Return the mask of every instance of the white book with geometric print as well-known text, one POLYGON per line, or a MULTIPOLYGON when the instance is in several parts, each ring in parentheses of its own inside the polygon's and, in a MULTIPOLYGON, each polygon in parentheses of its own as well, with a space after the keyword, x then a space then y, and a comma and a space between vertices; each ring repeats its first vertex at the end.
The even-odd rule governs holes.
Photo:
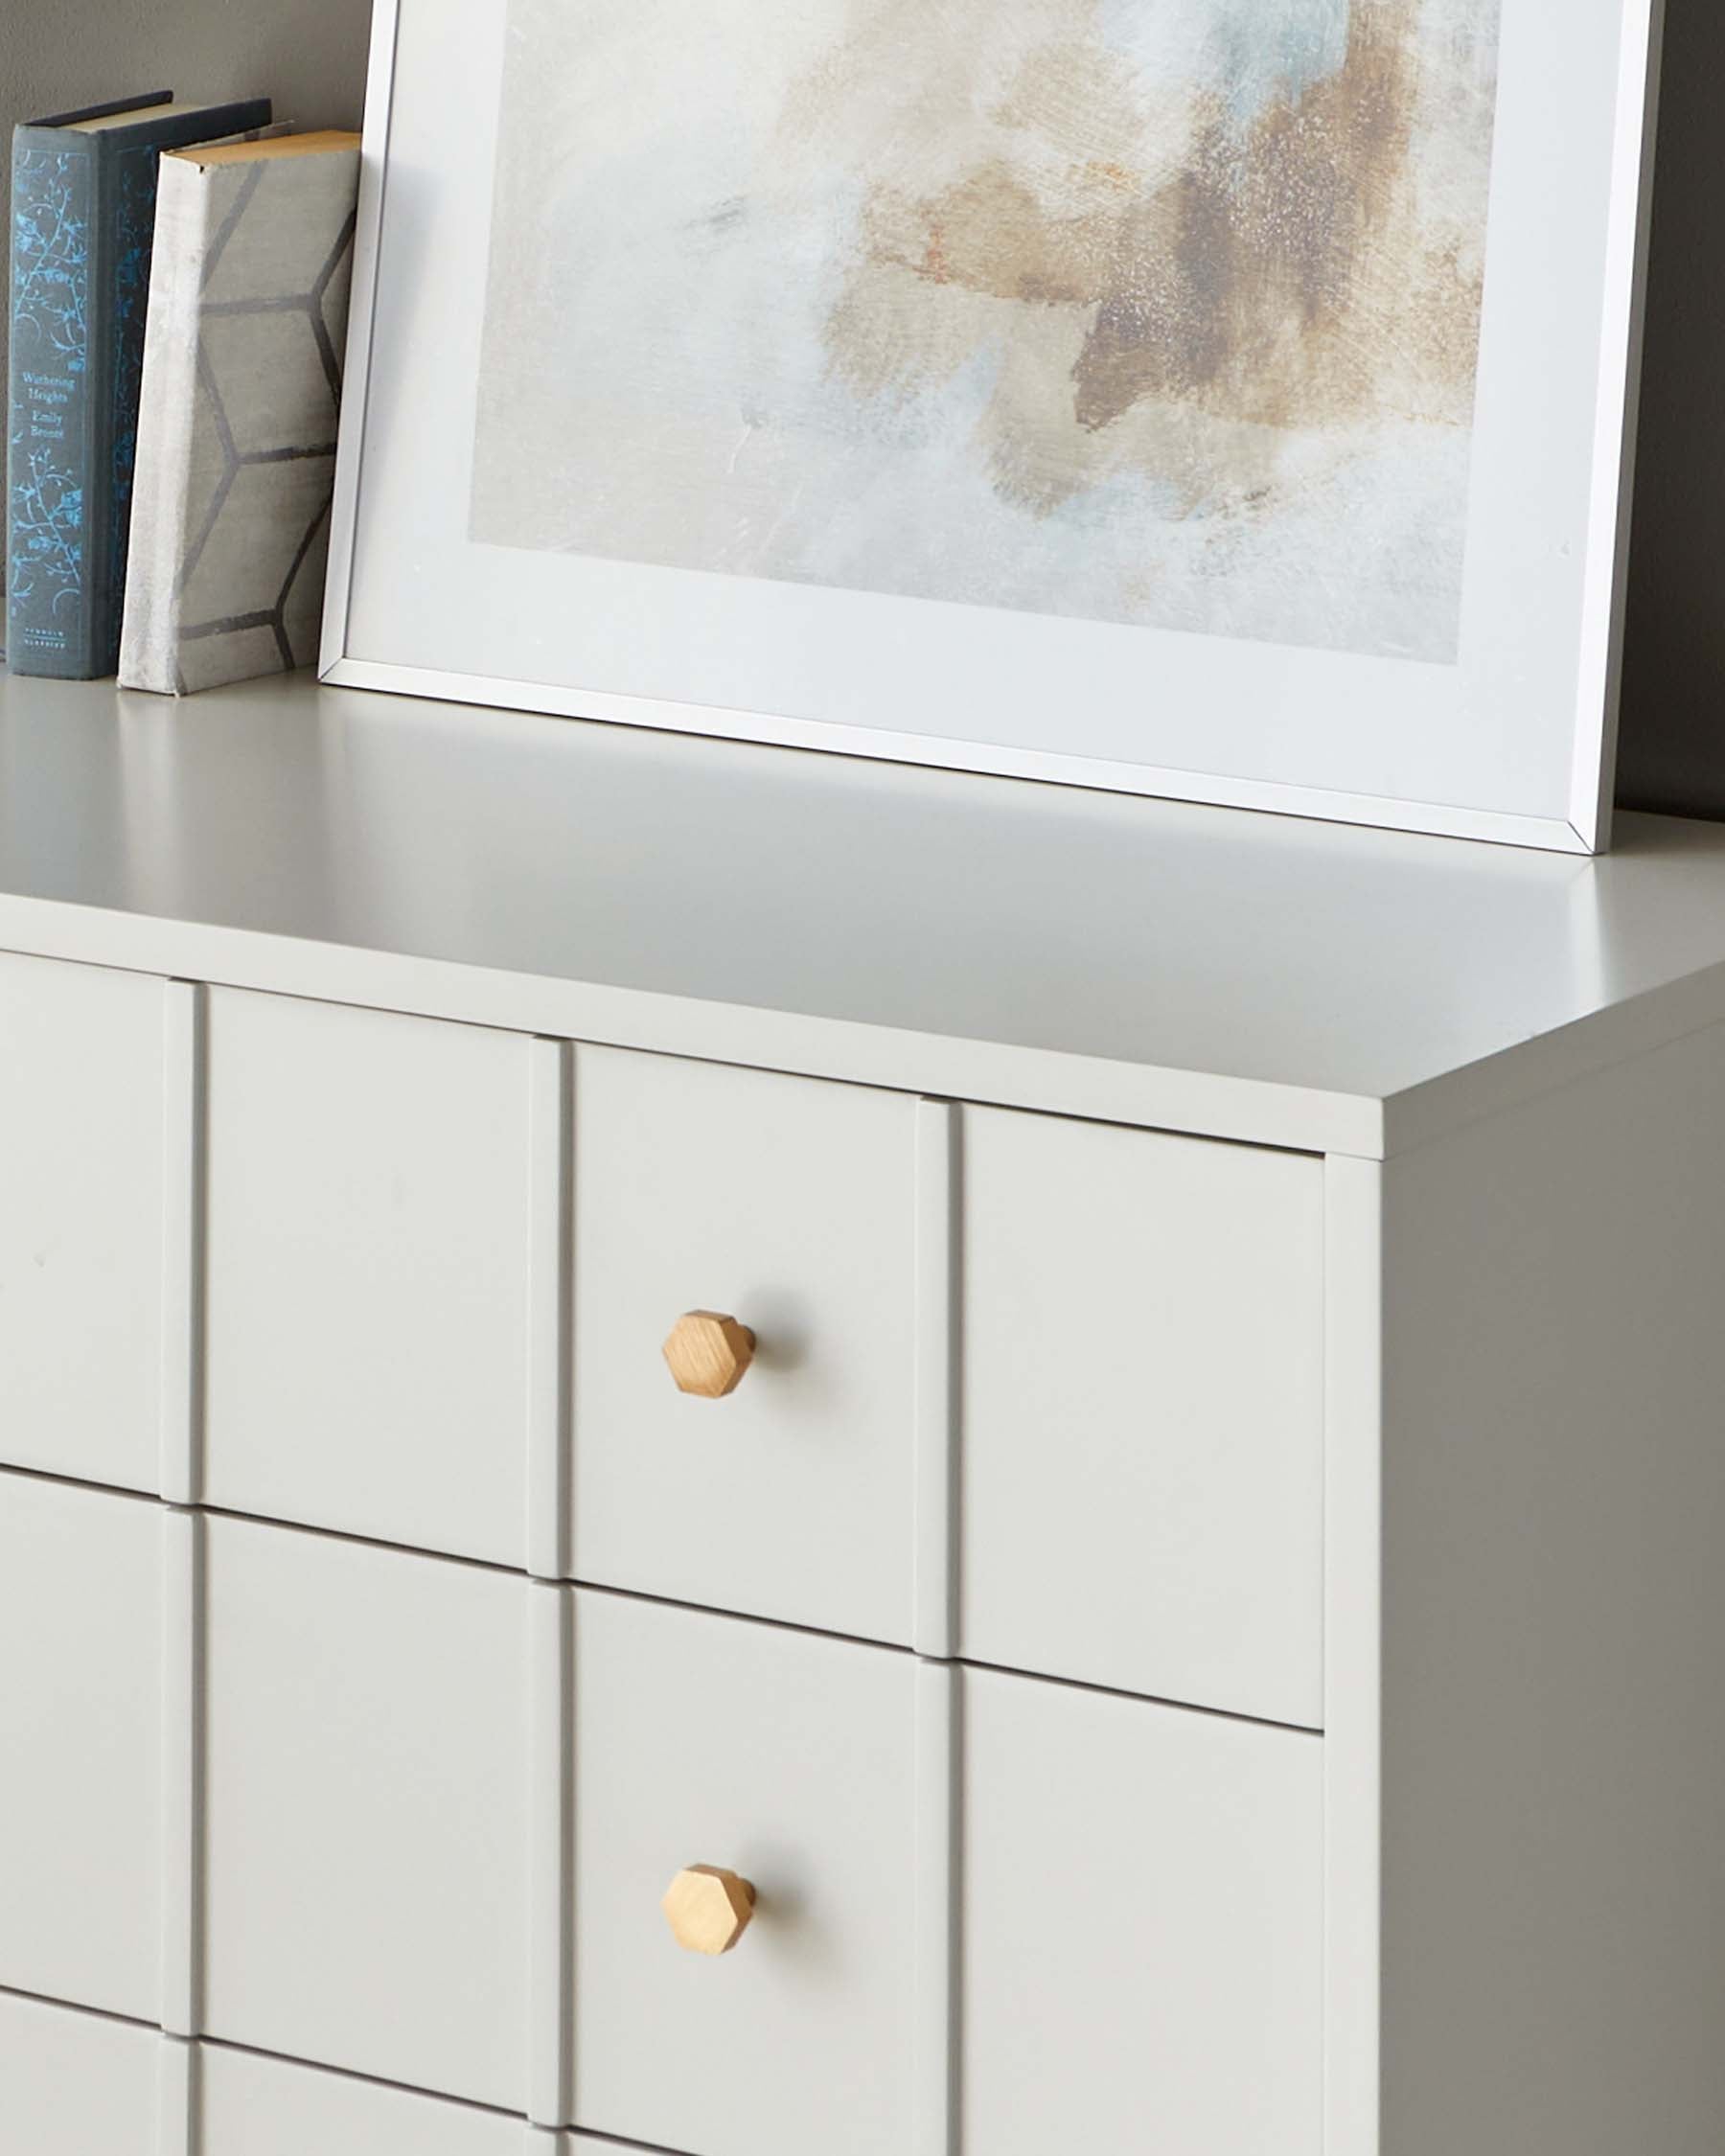
POLYGON ((175 151, 162 157, 147 333, 120 672, 121 686, 178 694, 308 664, 317 652, 361 145, 356 133, 327 131, 175 151))

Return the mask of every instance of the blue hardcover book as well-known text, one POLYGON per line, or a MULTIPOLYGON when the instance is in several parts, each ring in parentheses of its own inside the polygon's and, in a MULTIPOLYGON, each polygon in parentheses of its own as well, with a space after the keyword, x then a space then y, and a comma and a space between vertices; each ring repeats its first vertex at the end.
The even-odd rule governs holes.
POLYGON ((181 103, 163 92, 19 126, 13 135, 8 435, 7 654, 13 672, 85 679, 114 673, 117 667, 159 152, 268 126, 270 101, 181 103))

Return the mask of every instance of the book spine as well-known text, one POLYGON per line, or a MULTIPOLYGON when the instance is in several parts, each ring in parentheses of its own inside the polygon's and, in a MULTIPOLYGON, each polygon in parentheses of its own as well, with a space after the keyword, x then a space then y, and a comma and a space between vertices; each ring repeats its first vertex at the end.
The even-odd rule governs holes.
POLYGON ((23 127, 13 137, 11 267, 7 551, 7 651, 13 672, 82 679, 97 671, 93 613, 96 403, 91 377, 94 247, 99 211, 94 139, 23 127))
POLYGON ((102 280, 91 383, 100 396, 95 437, 100 462, 93 528, 92 648, 97 675, 113 675, 119 659, 136 450, 138 416, 153 244, 159 144, 109 136, 98 157, 98 260, 102 280))
POLYGON ((95 398, 98 491, 93 518, 92 672, 112 676, 119 662, 141 386, 160 158, 163 150, 194 142, 254 134, 272 120, 270 101, 263 99, 206 108, 170 122, 152 124, 148 113, 141 114, 138 127, 98 136, 97 320, 92 351, 92 393, 95 398))
POLYGON ((201 292, 207 253, 210 183, 203 168, 169 157, 161 164, 139 400, 119 674, 121 685, 168 695, 183 692, 177 647, 180 610, 179 571, 185 556, 192 476, 201 292))

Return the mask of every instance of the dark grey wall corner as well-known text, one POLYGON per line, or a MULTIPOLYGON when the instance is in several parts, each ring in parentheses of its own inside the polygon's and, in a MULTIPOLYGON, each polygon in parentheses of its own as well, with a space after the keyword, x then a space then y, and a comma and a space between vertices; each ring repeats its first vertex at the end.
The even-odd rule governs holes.
POLYGON ((1655 188, 1637 480, 1629 573, 1618 796, 1627 806, 1725 819, 1725 11, 1718 0, 1668 0, 1666 55, 1655 188))

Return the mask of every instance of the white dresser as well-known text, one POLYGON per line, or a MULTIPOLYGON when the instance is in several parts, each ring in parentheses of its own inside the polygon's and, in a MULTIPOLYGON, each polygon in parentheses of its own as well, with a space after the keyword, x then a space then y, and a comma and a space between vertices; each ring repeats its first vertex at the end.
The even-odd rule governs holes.
POLYGON ((24 2156, 1718 2156, 1725 2104, 1725 830, 1636 818, 1598 862, 264 683, 173 706, 90 687, 0 684, 0 2152, 24 2156))

